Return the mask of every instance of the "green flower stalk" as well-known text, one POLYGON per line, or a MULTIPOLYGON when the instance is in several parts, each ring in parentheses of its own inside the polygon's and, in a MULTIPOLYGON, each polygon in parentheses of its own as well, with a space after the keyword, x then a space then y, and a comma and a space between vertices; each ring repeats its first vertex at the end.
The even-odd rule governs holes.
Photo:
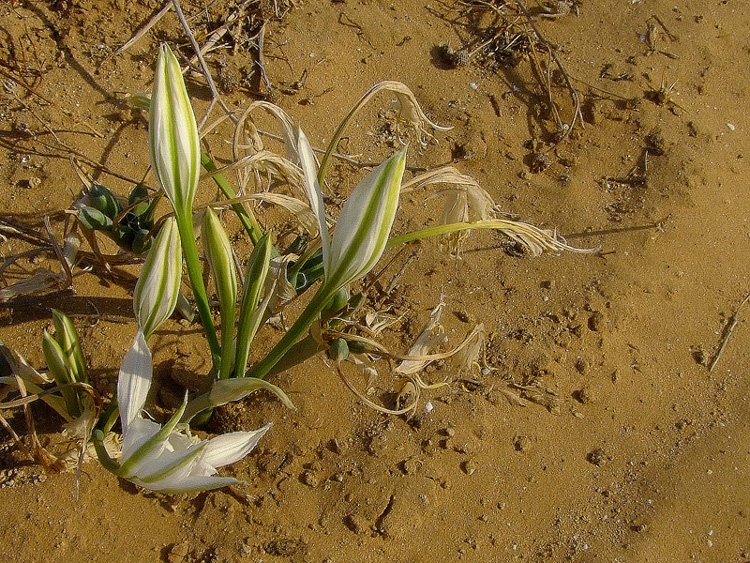
POLYGON ((313 151, 304 133, 300 130, 298 134, 298 152, 305 179, 305 183, 311 206, 318 219, 322 242, 324 273, 323 283, 299 318, 269 354, 252 370, 251 375, 261 378, 265 377, 298 340, 316 319, 337 291, 365 275, 373 268, 384 252, 395 217, 406 160, 406 149, 401 150, 375 169, 358 184, 342 209, 332 239, 329 235, 313 151))
POLYGON ((195 118, 177 59, 166 44, 162 44, 157 63, 149 112, 149 145, 152 167, 163 189, 173 206, 183 249, 184 256, 196 303, 206 334, 217 372, 221 352, 214 325, 202 276, 193 225, 192 207, 199 180, 201 156, 199 135, 195 118))
POLYGON ((238 288, 236 274, 230 242, 227 234, 216 214, 211 208, 207 208, 203 216, 202 229, 204 251, 210 267, 219 301, 221 320, 221 361, 219 379, 225 379, 231 374, 233 363, 233 348, 234 326, 238 288))

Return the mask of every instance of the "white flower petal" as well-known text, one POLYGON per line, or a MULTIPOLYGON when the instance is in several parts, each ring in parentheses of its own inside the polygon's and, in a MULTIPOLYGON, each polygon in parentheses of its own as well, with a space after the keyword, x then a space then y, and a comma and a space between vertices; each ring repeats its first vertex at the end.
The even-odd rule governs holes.
POLYGON ((152 356, 145 339, 143 332, 139 329, 132 346, 125 356, 121 365, 118 381, 118 403, 124 436, 128 435, 130 426, 139 415, 145 404, 152 380, 152 356))
POLYGON ((121 459, 121 463, 124 462, 148 440, 156 434, 162 427, 157 423, 139 416, 130 423, 127 432, 123 432, 123 438, 121 459))
POLYGON ((205 491, 243 483, 235 478, 221 477, 193 476, 180 479, 170 476, 169 478, 153 483, 142 483, 136 478, 130 480, 136 484, 153 491, 171 494, 180 494, 205 491))
POLYGON ((169 451, 165 449, 158 457, 149 458, 139 467, 135 477, 145 483, 156 483, 168 479, 180 480, 201 473, 196 473, 195 469, 205 447, 205 442, 192 444, 189 448, 169 451))
POLYGON ((273 424, 269 424, 255 431, 245 432, 237 432, 225 434, 214 438, 208 441, 202 459, 208 465, 216 468, 231 464, 247 456, 270 428, 273 424))
POLYGON ((328 274, 330 257, 330 241, 328 227, 326 221, 321 189, 317 177, 317 168, 312 148, 305 134, 299 128, 298 133, 298 153, 305 180, 305 185, 311 208, 317 217, 319 225, 322 246, 324 273, 327 278, 328 274))

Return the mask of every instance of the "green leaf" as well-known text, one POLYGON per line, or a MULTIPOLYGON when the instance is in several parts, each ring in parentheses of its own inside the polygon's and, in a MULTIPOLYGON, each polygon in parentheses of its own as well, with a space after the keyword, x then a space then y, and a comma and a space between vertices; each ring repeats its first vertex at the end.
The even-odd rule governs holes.
POLYGON ((98 184, 93 184, 87 194, 92 206, 100 211, 113 220, 122 210, 122 206, 114 194, 107 188, 98 184))
MULTIPOLYGON (((64 385, 75 382, 71 376, 64 352, 56 340, 51 337, 47 331, 45 331, 43 337, 42 347, 46 362, 49 370, 58 385, 64 385)), ((82 412, 82 407, 76 390, 70 387, 65 387, 60 390, 65 402, 68 413, 72 418, 78 417, 82 412)))
POLYGON ((87 367, 77 332, 70 318, 61 311, 53 309, 53 323, 55 327, 55 338, 64 354, 70 375, 73 382, 77 382, 88 383, 88 378, 87 367))
POLYGON ((83 206, 79 208, 77 217, 79 222, 86 228, 92 230, 98 230, 109 231, 113 229, 114 225, 113 219, 106 215, 98 209, 90 206, 83 206))
POLYGON ((250 347, 253 339, 259 327, 262 316, 257 314, 258 306, 269 269, 273 247, 270 241, 270 234, 267 233, 259 240, 250 257, 245 278, 245 285, 241 304, 236 347, 237 353, 235 364, 235 377, 243 377, 246 371, 250 347))

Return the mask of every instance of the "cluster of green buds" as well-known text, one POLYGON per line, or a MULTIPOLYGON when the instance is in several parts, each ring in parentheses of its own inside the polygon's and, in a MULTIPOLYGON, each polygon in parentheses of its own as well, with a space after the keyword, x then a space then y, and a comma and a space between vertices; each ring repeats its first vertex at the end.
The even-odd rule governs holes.
POLYGON ((145 187, 139 184, 132 189, 126 202, 122 202, 110 189, 98 184, 93 184, 78 209, 78 219, 82 226, 89 230, 101 232, 111 239, 122 249, 135 254, 141 254, 147 250, 150 245, 151 234, 154 224, 154 216, 157 199, 149 201, 148 193, 145 187))
POLYGON ((88 383, 88 373, 79 338, 72 322, 68 316, 57 310, 53 310, 53 322, 55 329, 54 337, 45 330, 42 346, 48 368, 57 385, 62 387, 60 391, 64 400, 67 413, 71 418, 77 418, 83 414, 84 408, 84 401, 88 394, 70 384, 83 383, 88 383))

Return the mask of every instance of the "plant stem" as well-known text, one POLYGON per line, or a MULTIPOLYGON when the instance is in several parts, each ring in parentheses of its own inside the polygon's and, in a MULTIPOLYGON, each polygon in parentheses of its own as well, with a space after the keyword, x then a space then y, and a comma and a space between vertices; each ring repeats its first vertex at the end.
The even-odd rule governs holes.
MULTIPOLYGON (((236 203, 231 205, 249 236, 254 246, 259 241, 263 234, 262 230, 253 213, 249 210, 241 203, 236 203)), ((214 181, 222 192, 228 199, 232 199, 236 198, 236 193, 221 174, 217 174, 212 177, 214 181)), ((216 172, 217 168, 211 159, 207 154, 202 152, 201 155, 201 165, 210 173, 216 172)))
POLYGON ((203 279, 192 220, 192 213, 188 212, 176 213, 178 230, 181 238, 183 253, 194 296, 212 355, 213 365, 215 373, 219 373, 221 354, 221 349, 218 341, 215 327, 211 313, 205 286, 203 279))
POLYGON ((262 379, 267 376, 292 348, 316 319, 335 293, 338 288, 331 289, 328 284, 324 284, 319 289, 303 312, 284 336, 264 359, 252 369, 248 375, 262 379))

